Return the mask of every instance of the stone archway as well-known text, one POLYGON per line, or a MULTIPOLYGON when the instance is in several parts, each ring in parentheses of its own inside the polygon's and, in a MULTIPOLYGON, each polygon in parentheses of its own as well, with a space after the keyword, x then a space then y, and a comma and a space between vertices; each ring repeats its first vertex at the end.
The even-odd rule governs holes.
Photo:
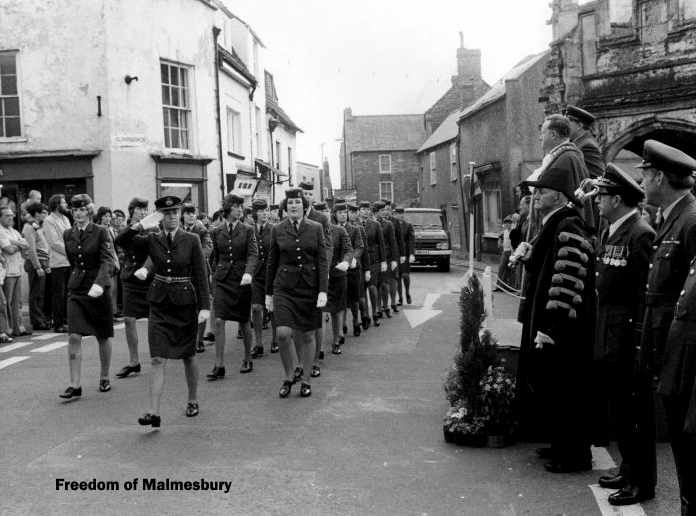
POLYGON ((622 149, 626 149, 640 156, 642 151, 645 140, 654 139, 676 148, 696 158, 696 149, 693 142, 696 137, 696 123, 681 119, 665 118, 653 115, 647 118, 637 121, 628 126, 613 142, 607 142, 604 146, 604 154, 606 162, 612 162, 622 149))

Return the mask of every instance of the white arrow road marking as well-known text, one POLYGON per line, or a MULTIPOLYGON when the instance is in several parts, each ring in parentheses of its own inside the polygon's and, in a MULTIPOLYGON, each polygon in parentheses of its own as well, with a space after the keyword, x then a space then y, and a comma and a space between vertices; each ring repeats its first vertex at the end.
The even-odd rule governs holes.
POLYGON ((18 356, 14 357, 11 357, 11 358, 0 361, 0 369, 2 369, 15 363, 20 362, 29 358, 31 358, 27 356, 18 356))
POLYGON ((45 353, 65 346, 69 343, 66 341, 64 342, 57 342, 38 348, 31 350, 31 352, 36 352, 45 353))
POLYGON ((35 343, 31 341, 22 341, 24 342, 13 343, 15 344, 10 344, 1 348, 0 349, 0 353, 6 353, 35 343))
POLYGON ((611 506, 608 501, 608 496, 616 491, 616 489, 605 489, 596 484, 589 486, 594 494, 596 501, 603 516, 646 516, 644 511, 640 504, 636 504, 623 506, 611 506))
POLYGON ((433 304, 434 304, 441 295, 441 293, 430 293, 428 294, 427 294, 422 308, 426 310, 432 309, 433 304))
POLYGON ((430 293, 426 295, 422 308, 417 310, 409 309, 411 310, 403 310, 403 312, 411 326, 413 328, 442 313, 442 310, 433 310, 432 307, 434 303, 438 300, 442 293, 430 293))
POLYGON ((610 454, 608 452, 606 448, 602 447, 597 447, 591 446, 593 470, 609 470, 617 466, 610 454))
POLYGON ((46 334, 41 334, 39 335, 33 336, 31 340, 46 340, 62 335, 59 333, 44 333, 46 334))

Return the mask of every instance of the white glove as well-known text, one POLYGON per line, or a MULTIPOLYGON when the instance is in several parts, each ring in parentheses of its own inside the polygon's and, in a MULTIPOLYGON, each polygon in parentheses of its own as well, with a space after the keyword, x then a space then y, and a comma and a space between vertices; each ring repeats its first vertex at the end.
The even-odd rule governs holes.
POLYGON ((273 303, 273 297, 266 294, 265 299, 265 306, 268 312, 273 312, 274 308, 273 303))
POLYGON ((210 314, 210 310, 205 309, 201 309, 199 312, 198 317, 198 322, 199 324, 205 322, 209 318, 210 314))
POLYGON ((104 290, 101 286, 97 284, 93 284, 90 289, 88 293, 88 296, 92 298, 97 298, 101 296, 103 294, 104 290))
POLYGON ((406 260, 406 257, 404 256, 400 256, 399 262, 400 264, 404 264, 406 260))
POLYGON ((532 249, 532 245, 526 242, 521 242, 515 251, 510 259, 511 262, 514 263, 518 261, 523 261, 529 259, 532 249))
POLYGON ((365 281, 368 282, 370 281, 371 277, 371 273, 370 271, 366 271, 365 274, 365 281))
POLYGON ((391 261, 391 270, 394 271, 397 267, 397 261, 391 261))
POLYGON ((327 295, 325 292, 321 292, 318 294, 317 303, 317 308, 322 308, 326 306, 327 302, 327 295))
POLYGON ((142 267, 135 271, 134 276, 140 280, 144 281, 147 277, 149 272, 145 267, 142 267))
POLYGON ((536 349, 543 349, 545 344, 554 345, 555 341, 550 337, 542 332, 538 331, 534 341, 536 344, 536 349))
POLYGON ((386 261, 380 263, 380 272, 387 272, 387 265, 386 261))
POLYGON ((242 279, 240 283, 241 286, 250 285, 252 282, 252 277, 249 273, 245 273, 244 275, 243 273, 242 279))
POLYGON ((141 225, 143 229, 150 229, 158 227, 159 223, 163 220, 163 213, 155 211, 147 216, 140 220, 139 224, 141 225))
POLYGON ((355 269, 357 265, 357 260, 354 258, 353 258, 350 265, 350 269, 355 269))
POLYGON ((409 263, 411 263, 411 264, 415 262, 415 257, 412 253, 410 256, 409 254, 409 263))
POLYGON ((343 261, 339 263, 338 263, 335 268, 336 269, 342 272, 346 272, 350 266, 349 262, 343 261))

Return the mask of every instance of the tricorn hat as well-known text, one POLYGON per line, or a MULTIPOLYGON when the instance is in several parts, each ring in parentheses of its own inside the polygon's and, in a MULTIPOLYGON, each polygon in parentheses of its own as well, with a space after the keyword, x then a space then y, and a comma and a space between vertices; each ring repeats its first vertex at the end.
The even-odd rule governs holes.
POLYGON ((575 195, 575 191, 578 185, 574 183, 573 175, 567 170, 559 168, 550 168, 543 171, 535 181, 523 181, 523 184, 537 188, 547 188, 555 190, 562 193, 572 202, 578 207, 583 207, 582 203, 575 195))

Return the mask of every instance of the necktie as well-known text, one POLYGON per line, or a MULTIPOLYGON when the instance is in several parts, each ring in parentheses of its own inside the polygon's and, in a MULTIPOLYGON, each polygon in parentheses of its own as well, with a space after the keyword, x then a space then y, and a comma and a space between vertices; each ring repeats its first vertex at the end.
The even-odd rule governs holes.
POLYGON ((191 232, 192 228, 191 227, 187 227, 186 230, 187 232, 191 232))
POLYGON ((83 229, 79 229, 80 238, 81 236, 82 238, 84 231, 83 229))
POLYGON ((607 229, 602 233, 601 240, 601 245, 604 245, 608 239, 609 237, 609 229, 607 229))
POLYGON ((167 242, 169 247, 171 247, 172 243, 172 235, 171 233, 167 233, 167 242))
POLYGON ((299 224, 298 221, 294 221, 293 223, 294 227, 296 233, 298 233, 299 224))

